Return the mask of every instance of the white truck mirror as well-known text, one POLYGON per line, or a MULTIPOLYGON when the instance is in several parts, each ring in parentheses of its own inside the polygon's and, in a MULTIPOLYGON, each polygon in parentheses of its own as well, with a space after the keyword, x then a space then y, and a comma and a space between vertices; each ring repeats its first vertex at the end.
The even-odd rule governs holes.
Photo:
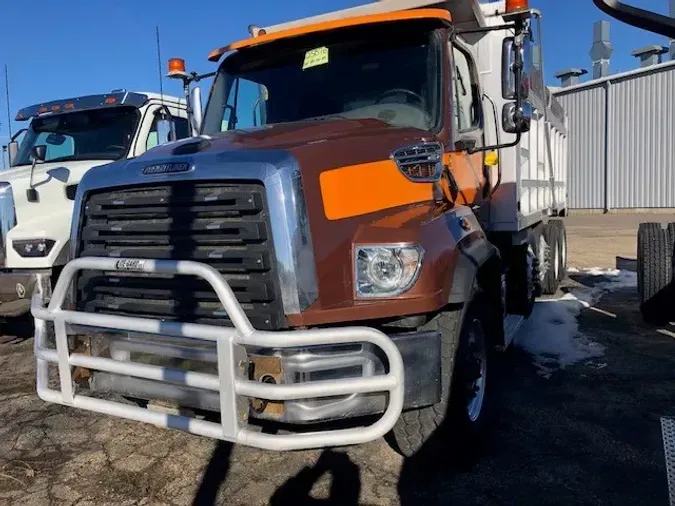
POLYGON ((46 158, 47 146, 43 144, 41 145, 35 145, 32 150, 31 153, 34 159, 35 160, 39 162, 44 162, 46 158))
POLYGON ((9 161, 9 166, 12 166, 16 158, 18 151, 19 147, 18 142, 14 141, 12 141, 7 145, 9 161))
POLYGON ((191 111, 191 124, 193 131, 193 135, 197 136, 201 132, 201 128, 203 119, 203 114, 201 96, 201 91, 200 87, 193 87, 190 92, 190 102, 189 106, 191 111))
POLYGON ((157 112, 158 117, 157 124, 157 144, 162 145, 176 140, 175 124, 174 123, 171 114, 166 106, 162 106, 157 112))
POLYGON ((517 73, 520 73, 520 88, 519 92, 521 100, 526 100, 529 95, 529 77, 532 67, 533 46, 530 37, 525 34, 520 49, 520 55, 517 54, 517 48, 514 37, 507 37, 503 40, 502 49, 502 95, 505 100, 517 100, 516 79, 517 73))
POLYGON ((502 126, 504 131, 508 133, 524 133, 530 130, 532 115, 532 105, 526 102, 522 103, 519 108, 516 103, 512 102, 504 105, 502 113, 502 126))

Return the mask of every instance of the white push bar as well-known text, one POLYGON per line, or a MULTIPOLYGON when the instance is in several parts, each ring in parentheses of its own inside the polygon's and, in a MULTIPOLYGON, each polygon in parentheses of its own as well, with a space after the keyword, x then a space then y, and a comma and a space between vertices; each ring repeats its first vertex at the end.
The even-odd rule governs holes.
POLYGON ((35 353, 37 360, 37 394, 45 401, 153 424, 158 426, 183 430, 196 434, 271 450, 292 450, 358 444, 377 439, 391 430, 402 412, 404 392, 404 372, 402 358, 395 344, 383 332, 367 327, 347 327, 332 329, 298 330, 273 332, 255 330, 228 284, 217 270, 205 264, 188 261, 166 261, 85 257, 74 260, 67 264, 60 275, 48 307, 44 307, 40 294, 32 298, 32 313, 35 318, 35 353), (235 328, 171 322, 64 310, 63 305, 75 274, 82 270, 117 271, 191 275, 200 277, 210 284, 235 328), (350 343, 370 343, 380 348, 388 358, 389 372, 385 375, 293 384, 269 384, 249 380, 238 372, 246 361, 245 346, 272 348, 297 348, 319 345, 337 345, 350 343), (298 434, 273 435, 260 433, 246 428, 244 408, 238 408, 237 395, 278 401, 369 393, 388 392, 388 406, 378 421, 365 427, 298 434), (216 343, 218 374, 212 375, 106 358, 70 353, 67 341, 67 324, 209 341, 216 343), (165 414, 108 400, 92 398, 74 393, 71 369, 74 366, 150 380, 161 381, 218 392, 220 399, 221 424, 189 417, 165 414), (60 391, 48 387, 48 366, 49 362, 58 364, 60 391), (47 348, 47 320, 54 323, 56 349, 47 348))

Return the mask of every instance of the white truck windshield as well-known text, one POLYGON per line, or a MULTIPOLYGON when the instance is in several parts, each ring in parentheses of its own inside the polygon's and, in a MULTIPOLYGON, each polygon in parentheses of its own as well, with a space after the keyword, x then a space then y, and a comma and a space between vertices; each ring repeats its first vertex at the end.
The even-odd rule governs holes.
POLYGON ((47 145, 45 162, 84 160, 117 160, 126 157, 133 140, 140 116, 138 110, 134 107, 123 106, 73 112, 34 118, 31 123, 18 151, 15 165, 28 165, 32 163, 31 152, 35 145, 47 145))
POLYGON ((347 34, 341 31, 297 42, 272 43, 265 47, 243 50, 226 59, 219 69, 205 114, 204 133, 211 134, 221 131, 297 121, 345 118, 350 119, 376 118, 391 125, 433 130, 440 117, 440 44, 430 30, 413 30, 399 27, 370 28, 371 33, 360 32, 347 34))

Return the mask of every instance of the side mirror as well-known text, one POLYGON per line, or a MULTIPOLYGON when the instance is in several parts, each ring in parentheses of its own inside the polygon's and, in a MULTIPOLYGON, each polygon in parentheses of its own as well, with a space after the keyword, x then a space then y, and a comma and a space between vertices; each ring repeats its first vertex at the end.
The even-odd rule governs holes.
POLYGON ((530 37, 525 34, 522 37, 522 44, 519 50, 514 37, 507 37, 503 40, 502 49, 502 97, 507 100, 516 100, 519 96, 521 100, 526 100, 529 95, 529 79, 532 68, 533 56, 533 45, 530 37), (516 89, 518 81, 520 84, 518 90, 516 89))
POLYGON ((164 106, 157 113, 158 117, 157 124, 157 144, 162 145, 176 140, 175 126, 168 108, 164 106))
POLYGON ((504 105, 502 112, 502 127, 505 132, 515 134, 529 132, 533 113, 531 104, 524 102, 519 106, 515 103, 508 103, 504 105))
POLYGON ((19 145, 17 141, 12 141, 7 145, 9 161, 9 167, 13 166, 15 160, 18 153, 19 147, 19 145))
POLYGON ((34 159, 40 162, 44 162, 46 158, 47 146, 45 145, 35 145, 32 149, 31 153, 34 159))
POLYGON ((190 120, 193 132, 193 135, 200 135, 203 119, 202 99, 200 87, 195 87, 191 89, 189 97, 189 107, 191 114, 190 120))

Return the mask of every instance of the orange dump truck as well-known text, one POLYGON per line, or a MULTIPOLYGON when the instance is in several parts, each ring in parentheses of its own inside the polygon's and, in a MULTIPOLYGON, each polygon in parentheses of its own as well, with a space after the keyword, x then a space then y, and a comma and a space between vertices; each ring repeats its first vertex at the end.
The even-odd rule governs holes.
MULTIPOLYGON (((543 82, 539 13, 522 0, 481 4, 476 1, 388 0, 268 28, 251 27, 252 37, 210 52, 209 60, 219 64, 204 112, 196 99, 190 107, 201 136, 160 146, 139 157, 91 170, 78 186, 71 239, 72 254, 49 301, 34 298, 39 394, 43 400, 262 448, 284 450, 356 444, 386 436, 403 455, 416 453, 437 433, 468 442, 485 428, 497 378, 492 368, 496 353, 508 347, 521 320, 529 316, 538 292, 554 293, 566 270, 566 116, 543 82)), ((190 77, 175 59, 170 69, 189 84, 190 77)))

